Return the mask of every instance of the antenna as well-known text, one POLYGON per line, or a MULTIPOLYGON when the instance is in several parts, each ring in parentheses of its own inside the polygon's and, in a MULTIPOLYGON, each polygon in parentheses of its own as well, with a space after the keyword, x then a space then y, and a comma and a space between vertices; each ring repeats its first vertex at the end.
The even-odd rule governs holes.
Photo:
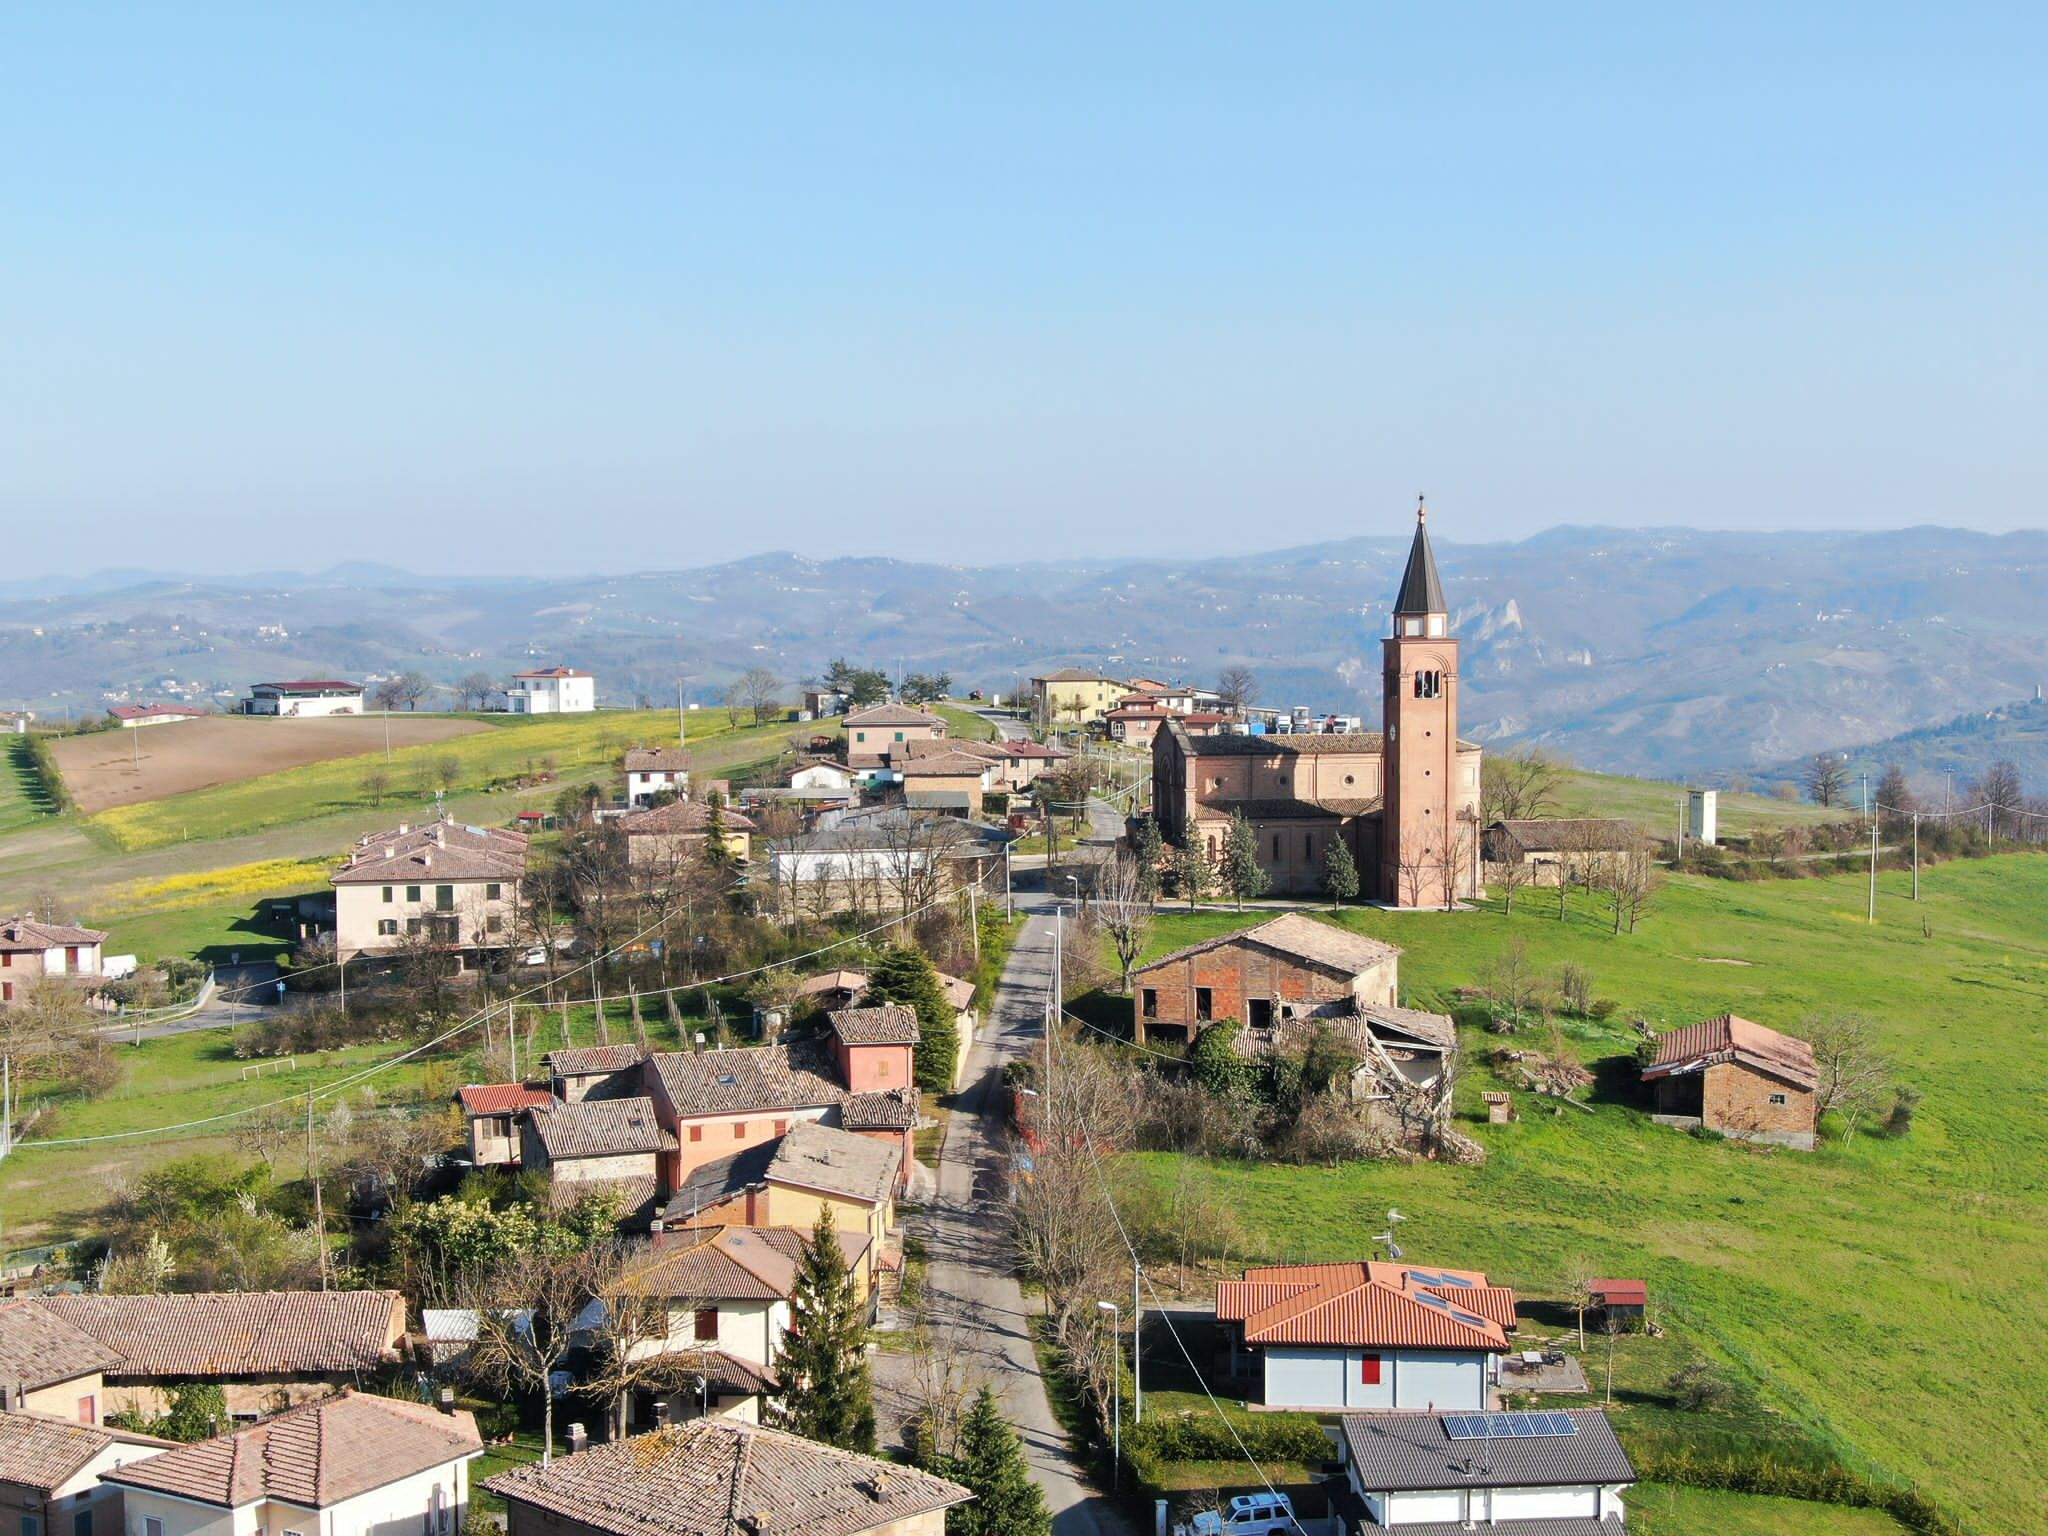
POLYGON ((1390 1259, 1397 1261, 1403 1260, 1405 1256, 1402 1250, 1394 1240, 1391 1232, 1376 1234, 1372 1240, 1384 1246, 1390 1259))

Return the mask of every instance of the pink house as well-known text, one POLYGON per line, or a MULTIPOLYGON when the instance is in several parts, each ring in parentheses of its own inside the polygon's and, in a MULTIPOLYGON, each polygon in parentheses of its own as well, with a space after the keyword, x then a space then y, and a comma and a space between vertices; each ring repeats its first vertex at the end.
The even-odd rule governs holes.
POLYGON ((916 1013, 907 1006, 891 1005, 837 1010, 829 1013, 842 1080, 850 1093, 896 1092, 913 1082, 913 1054, 920 1035, 916 1013))

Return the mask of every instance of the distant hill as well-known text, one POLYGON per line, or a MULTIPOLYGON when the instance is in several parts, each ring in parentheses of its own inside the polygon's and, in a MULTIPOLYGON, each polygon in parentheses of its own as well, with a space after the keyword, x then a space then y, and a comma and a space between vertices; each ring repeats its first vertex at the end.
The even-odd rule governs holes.
MULTIPOLYGON (((1849 776, 1868 773, 1874 783, 1891 763, 1901 766, 1920 795, 1937 799, 1945 791, 1951 774, 1958 789, 1981 774, 1990 763, 2008 757, 2019 766, 2024 784, 2034 793, 2048 792, 2048 701, 2038 697, 1964 715, 1847 750, 1849 776)), ((1796 772, 1796 765, 1786 765, 1786 773, 1796 772)))
MULTIPOLYGON (((1224 560, 1051 558, 967 568, 879 558, 818 560, 781 552, 693 570, 524 578, 419 577, 371 565, 298 575, 85 578, 0 585, 0 700, 52 712, 182 691, 230 698, 255 678, 418 669, 438 680, 559 660, 595 671, 606 703, 671 700, 679 683, 708 703, 737 672, 759 664, 798 680, 838 655, 891 670, 950 670, 959 685, 1005 691, 1031 671, 1072 663, 1206 682, 1233 664, 1255 670, 1263 702, 1378 714, 1378 644, 1410 534, 1404 519, 1387 518, 1386 533, 1224 560)), ((1484 740, 1536 739, 1607 771, 1711 781, 1758 773, 1843 742, 1877 741, 2031 693, 2048 664, 2047 533, 1994 536, 1931 527, 1873 533, 1709 533, 1680 529, 1559 527, 1515 543, 1437 544, 1464 649, 1465 731, 1484 740)))

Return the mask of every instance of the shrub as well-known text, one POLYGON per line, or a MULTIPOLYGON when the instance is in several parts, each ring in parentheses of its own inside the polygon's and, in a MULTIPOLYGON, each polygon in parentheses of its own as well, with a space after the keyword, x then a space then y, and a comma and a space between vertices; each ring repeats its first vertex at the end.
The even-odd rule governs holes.
POLYGON ((1733 1386, 1707 1360, 1695 1359, 1682 1366, 1667 1380, 1666 1387, 1680 1407, 1696 1412, 1720 1410, 1730 1406, 1735 1396, 1733 1386))

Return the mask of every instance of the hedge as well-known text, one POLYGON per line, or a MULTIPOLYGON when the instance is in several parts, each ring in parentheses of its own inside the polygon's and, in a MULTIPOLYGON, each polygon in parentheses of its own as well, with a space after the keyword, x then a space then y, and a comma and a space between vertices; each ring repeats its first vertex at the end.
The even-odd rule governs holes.
POLYGON ((1647 1451, 1631 1446, 1631 1457, 1641 1480, 1742 1493, 1775 1495, 1808 1501, 1883 1510, 1919 1536, 1964 1536, 1964 1528, 1917 1489, 1865 1477, 1837 1463, 1820 1466, 1804 1465, 1764 1455, 1755 1457, 1701 1456, 1684 1449, 1647 1451))
POLYGON ((1259 1462, 1319 1463, 1334 1456, 1332 1444, 1313 1415, 1286 1413, 1229 1416, 1228 1424, 1214 1412, 1149 1417, 1142 1425, 1125 1426, 1124 1447, 1126 1460, 1145 1482, 1157 1486, 1164 1465, 1181 1462, 1238 1460, 1247 1454, 1259 1462))
POLYGON ((49 737, 37 731, 15 738, 14 750, 25 752, 31 772, 52 810, 59 812, 75 810, 75 805, 49 747, 49 737))

